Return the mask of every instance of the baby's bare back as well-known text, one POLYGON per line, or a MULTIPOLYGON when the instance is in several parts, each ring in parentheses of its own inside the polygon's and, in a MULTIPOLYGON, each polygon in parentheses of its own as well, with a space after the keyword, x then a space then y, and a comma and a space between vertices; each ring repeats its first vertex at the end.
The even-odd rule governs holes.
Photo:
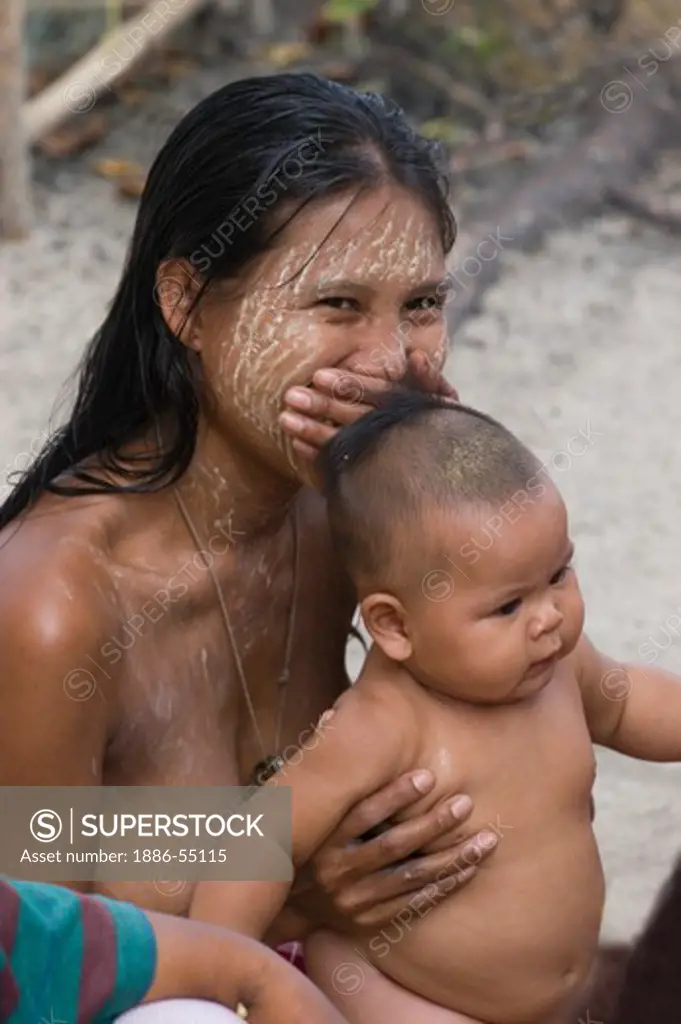
MULTIPOLYGON (((487 826, 501 837, 496 852, 481 865, 476 877, 452 899, 416 906, 411 917, 404 912, 387 928, 361 939, 363 952, 381 972, 428 999, 491 1024, 522 1024, 547 1018, 585 981, 596 950, 604 897, 602 868, 592 829, 590 802, 596 764, 577 682, 567 662, 560 664, 550 683, 535 698, 512 705, 475 707, 437 699, 420 686, 399 682, 400 696, 405 696, 419 739, 415 767, 431 767, 437 779, 436 792, 412 810, 412 815, 460 792, 469 793, 476 806, 467 826, 467 835, 487 826)), ((432 850, 449 847, 451 835, 440 840, 432 850)), ((371 667, 359 685, 371 685, 371 667)))

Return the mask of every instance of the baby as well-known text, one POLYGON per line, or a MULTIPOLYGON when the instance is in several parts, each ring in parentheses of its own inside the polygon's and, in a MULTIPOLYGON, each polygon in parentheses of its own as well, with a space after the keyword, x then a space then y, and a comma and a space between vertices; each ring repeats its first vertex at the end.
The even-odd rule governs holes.
MULTIPOLYGON (((416 815, 465 791, 474 799, 475 811, 465 830, 471 835, 489 824, 503 838, 473 880, 450 900, 434 885, 387 929, 344 935, 318 931, 306 942, 307 973, 353 1024, 558 1024, 592 971, 604 900, 603 874, 591 822, 591 793, 595 775, 594 742, 651 762, 681 760, 681 681, 659 670, 625 666, 599 653, 582 633, 584 616, 564 502, 532 453, 496 421, 480 412, 421 394, 401 393, 338 434, 321 455, 333 535, 358 592, 363 619, 373 643, 357 683, 342 696, 322 740, 287 769, 283 784, 292 786, 294 864, 301 866, 357 802, 411 768, 431 768, 437 788, 409 812, 416 815)), ((260 938, 282 904, 288 887, 270 883, 216 888, 198 889, 193 911, 260 938)), ((436 853, 451 846, 452 833, 424 852, 436 853)))

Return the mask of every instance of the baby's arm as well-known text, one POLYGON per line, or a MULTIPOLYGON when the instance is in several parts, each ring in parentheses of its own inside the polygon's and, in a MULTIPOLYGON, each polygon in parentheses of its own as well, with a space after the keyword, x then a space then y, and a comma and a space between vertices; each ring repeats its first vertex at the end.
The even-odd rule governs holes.
MULTIPOLYGON (((352 688, 340 698, 333 712, 318 729, 314 741, 301 750, 299 762, 287 765, 263 787, 290 786, 292 791, 292 831, 293 863, 296 868, 302 866, 333 831, 356 803, 411 767, 409 756, 411 718, 400 713, 401 701, 380 700, 352 688)), ((258 939, 262 938, 283 906, 289 893, 290 882, 200 882, 196 888, 190 911, 190 917, 228 927, 258 939)))
POLYGON ((629 756, 648 761, 681 761, 681 678, 660 669, 619 662, 599 652, 587 638, 583 637, 571 657, 581 686, 587 718, 592 737, 597 744, 609 747, 629 756))

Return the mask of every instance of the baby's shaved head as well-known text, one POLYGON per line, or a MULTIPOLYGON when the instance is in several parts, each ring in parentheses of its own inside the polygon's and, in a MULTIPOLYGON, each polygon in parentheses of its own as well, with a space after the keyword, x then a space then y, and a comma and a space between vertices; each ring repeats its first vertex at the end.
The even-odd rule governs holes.
POLYGON ((494 419, 469 407, 419 392, 397 390, 381 402, 380 407, 340 430, 321 452, 319 461, 334 539, 347 568, 359 588, 392 589, 407 587, 415 570, 422 578, 425 562, 434 555, 433 540, 424 533, 426 511, 455 511, 466 506, 498 508, 528 483, 542 464, 516 437, 494 419))

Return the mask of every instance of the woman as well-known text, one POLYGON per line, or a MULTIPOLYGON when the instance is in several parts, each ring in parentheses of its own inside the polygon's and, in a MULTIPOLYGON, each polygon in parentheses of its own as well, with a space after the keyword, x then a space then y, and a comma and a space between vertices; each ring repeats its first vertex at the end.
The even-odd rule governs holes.
MULTIPOLYGON (((0 626, 5 667, 0 720, 0 778, 4 785, 242 785, 271 771, 273 757, 295 751, 347 684, 343 657, 356 602, 328 540, 323 502, 312 487, 311 459, 337 426, 362 415, 374 394, 410 373, 425 387, 447 389, 439 373, 444 357, 445 256, 454 240, 454 223, 430 147, 389 103, 309 75, 281 75, 235 82, 204 100, 176 127, 150 171, 125 269, 112 306, 85 355, 74 409, 2 507, 0 626)), ((401 779, 356 808, 314 859, 315 884, 298 895, 270 938, 275 945, 324 920, 342 928, 343 917, 372 926, 387 922, 433 879, 466 881, 495 838, 485 832, 433 857, 410 859, 425 843, 453 828, 449 808, 406 822, 360 845, 356 840, 414 802, 434 781, 428 772, 401 779)), ((109 885, 106 892, 152 910, 186 913, 192 887, 164 896, 150 883, 109 885)), ((471 811, 465 796, 454 812, 462 824, 471 811)))

